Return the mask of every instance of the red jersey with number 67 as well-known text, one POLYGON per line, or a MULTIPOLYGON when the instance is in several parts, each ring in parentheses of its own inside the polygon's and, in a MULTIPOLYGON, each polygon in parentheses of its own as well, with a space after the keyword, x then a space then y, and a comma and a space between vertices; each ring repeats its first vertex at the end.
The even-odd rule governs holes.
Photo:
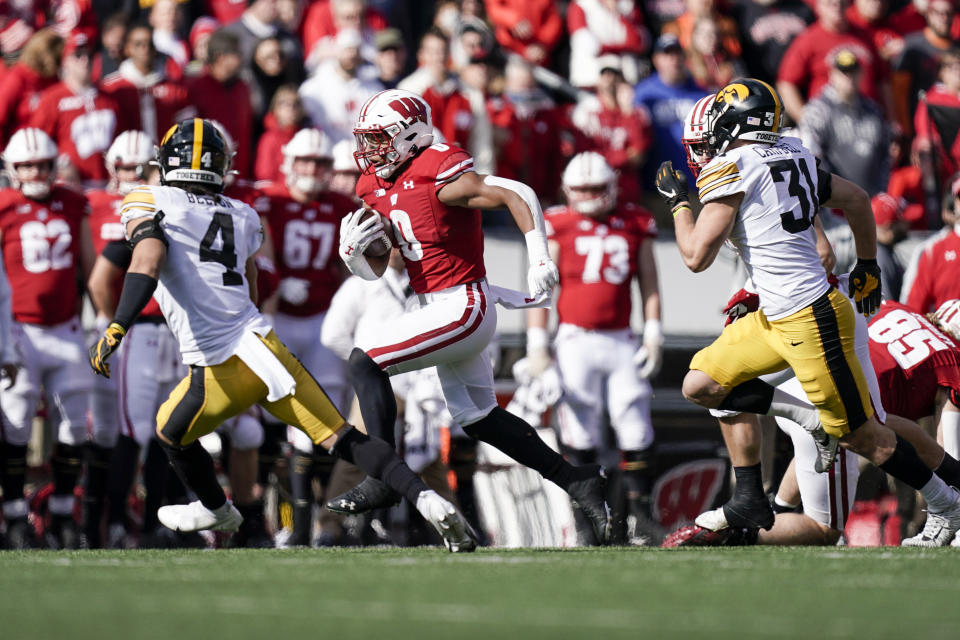
POLYGON ((12 290, 12 310, 14 319, 18 322, 43 325, 53 325, 65 322, 78 313, 78 278, 77 273, 80 257, 82 222, 88 211, 88 201, 82 194, 62 187, 54 187, 48 199, 39 202, 26 198, 19 190, 8 188, 0 190, 0 228, 4 263, 12 290))
POLYGON ((555 207, 546 211, 547 237, 559 245, 559 258, 557 263, 560 276, 560 293, 557 304, 559 321, 588 329, 602 330, 621 329, 629 327, 631 311, 631 281, 639 272, 639 248, 644 239, 657 237, 654 217, 646 210, 631 203, 618 206, 614 212, 604 219, 595 218, 579 213, 568 207, 555 207))
POLYGON ((446 185, 473 169, 473 158, 461 149, 443 144, 435 144, 415 156, 399 175, 394 175, 391 181, 379 179, 370 168, 361 175, 356 188, 357 195, 371 208, 391 218, 393 234, 404 258, 412 289, 420 295, 479 280, 485 277, 481 215, 478 210, 449 206, 440 201, 437 194, 446 185))
POLYGON ((285 184, 277 181, 263 190, 264 196, 258 199, 254 208, 269 221, 278 277, 282 279, 292 277, 303 279, 309 282, 307 300, 299 306, 280 299, 278 312, 299 317, 312 316, 326 311, 343 278, 336 247, 341 217, 356 208, 353 200, 339 194, 327 192, 319 194, 316 200, 303 205, 292 198, 285 184))
POLYGON ((954 340, 938 329, 923 316, 896 302, 884 301, 879 311, 869 322, 870 356, 877 376, 884 408, 888 413, 914 420, 934 414, 936 393, 940 386, 960 394, 960 349, 954 340))

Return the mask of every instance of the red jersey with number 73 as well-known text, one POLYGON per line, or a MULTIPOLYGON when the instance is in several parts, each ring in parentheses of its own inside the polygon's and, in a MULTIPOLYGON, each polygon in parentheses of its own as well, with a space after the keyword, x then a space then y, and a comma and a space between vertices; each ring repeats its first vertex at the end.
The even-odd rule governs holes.
POLYGON ((12 310, 14 319, 19 322, 49 326, 65 322, 78 313, 78 268, 80 256, 82 222, 88 211, 88 200, 79 193, 63 187, 54 187, 46 201, 36 201, 25 197, 19 190, 7 188, 0 191, 0 228, 4 263, 12 291, 12 310))
POLYGON ((405 261, 412 289, 419 294, 437 291, 485 278, 481 213, 475 209, 449 206, 440 201, 437 194, 443 187, 473 169, 473 158, 461 149, 442 144, 434 144, 415 156, 401 172, 388 181, 378 178, 371 168, 361 175, 356 188, 357 195, 371 208, 389 217, 394 236, 405 261))
POLYGON ((879 311, 869 322, 870 356, 877 376, 884 408, 888 413, 914 420, 934 414, 936 394, 939 386, 960 393, 960 348, 950 337, 938 329, 923 316, 896 302, 884 301, 879 311))

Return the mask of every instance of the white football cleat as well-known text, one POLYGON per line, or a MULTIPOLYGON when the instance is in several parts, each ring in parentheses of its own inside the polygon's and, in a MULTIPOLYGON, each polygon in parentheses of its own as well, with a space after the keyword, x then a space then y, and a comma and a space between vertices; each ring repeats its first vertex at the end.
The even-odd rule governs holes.
POLYGON ((902 540, 901 545, 907 547, 927 547, 960 546, 956 538, 957 533, 960 532, 960 499, 949 509, 942 512, 929 512, 923 530, 915 536, 902 540))
POLYGON ((953 540, 950 544, 951 547, 956 547, 960 548, 960 531, 958 531, 953 540))
POLYGON ((441 535, 448 550, 453 553, 474 551, 477 546, 477 537, 472 528, 455 506, 432 490, 421 491, 418 497, 416 507, 421 514, 441 535))
POLYGON ((695 524, 700 527, 712 531, 717 531, 729 527, 724 511, 722 506, 713 510, 701 513, 695 520, 695 524))
POLYGON ((229 499, 224 505, 214 510, 209 510, 199 501, 192 502, 186 505, 170 505, 162 507, 157 512, 158 518, 163 525, 174 531, 183 533, 207 530, 230 532, 236 532, 244 518, 229 499))

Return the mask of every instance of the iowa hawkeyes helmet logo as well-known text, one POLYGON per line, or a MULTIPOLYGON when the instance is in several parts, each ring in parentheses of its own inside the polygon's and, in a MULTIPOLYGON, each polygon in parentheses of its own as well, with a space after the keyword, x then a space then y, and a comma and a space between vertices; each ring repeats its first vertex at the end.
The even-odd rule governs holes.
POLYGON ((731 104, 743 101, 749 96, 750 90, 746 85, 739 83, 733 83, 724 87, 717 95, 717 102, 723 102, 727 104, 731 104))

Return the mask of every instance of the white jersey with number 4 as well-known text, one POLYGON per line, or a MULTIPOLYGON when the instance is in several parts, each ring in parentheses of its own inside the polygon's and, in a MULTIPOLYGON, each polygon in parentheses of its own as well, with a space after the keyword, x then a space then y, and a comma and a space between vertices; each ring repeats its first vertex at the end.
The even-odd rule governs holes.
POLYGON ((123 227, 131 220, 154 217, 163 212, 160 223, 168 243, 166 260, 159 273, 159 282, 154 295, 170 327, 178 341, 183 362, 189 365, 211 366, 222 363, 235 354, 241 337, 248 330, 265 336, 272 328, 250 299, 245 267, 247 260, 261 246, 263 234, 258 213, 241 201, 221 196, 196 195, 175 187, 145 186, 135 189, 125 197, 121 209, 123 227))
POLYGON ((744 262, 760 298, 760 305, 769 321, 783 318, 811 304, 830 289, 818 255, 813 220, 819 208, 816 159, 797 137, 784 137, 775 145, 756 143, 732 149, 715 158, 704 168, 697 182, 700 201, 705 203, 742 192, 743 199, 729 238, 744 262))

